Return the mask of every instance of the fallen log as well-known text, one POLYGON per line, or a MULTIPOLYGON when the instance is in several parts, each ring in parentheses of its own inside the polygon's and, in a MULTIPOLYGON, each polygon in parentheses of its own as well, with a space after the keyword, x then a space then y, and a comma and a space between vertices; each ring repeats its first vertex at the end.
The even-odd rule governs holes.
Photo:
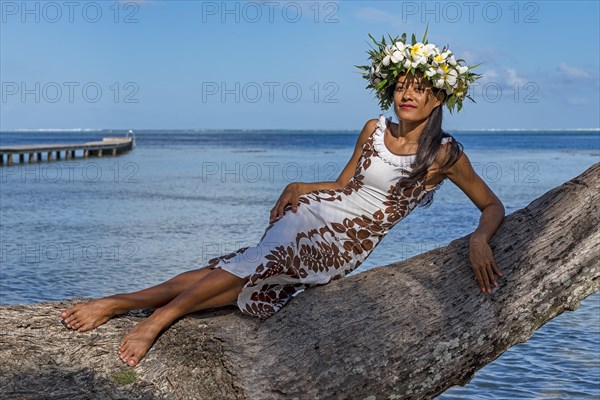
POLYGON ((507 215, 489 244, 503 276, 490 296, 480 292, 468 260, 469 235, 458 239, 445 246, 400 262, 380 267, 318 287, 306 289, 273 317, 265 321, 242 315, 236 307, 206 310, 183 317, 162 334, 137 366, 128 368, 117 356, 117 347, 124 334, 153 310, 140 310, 121 315, 91 331, 78 333, 60 324, 59 312, 76 303, 90 299, 78 297, 63 301, 0 307, 0 390, 4 398, 51 399, 115 399, 423 399, 435 397, 451 386, 467 384, 476 372, 514 345, 528 340, 539 327, 566 310, 575 311, 582 300, 599 289, 600 164, 595 164, 582 174, 534 200, 527 207, 507 215))

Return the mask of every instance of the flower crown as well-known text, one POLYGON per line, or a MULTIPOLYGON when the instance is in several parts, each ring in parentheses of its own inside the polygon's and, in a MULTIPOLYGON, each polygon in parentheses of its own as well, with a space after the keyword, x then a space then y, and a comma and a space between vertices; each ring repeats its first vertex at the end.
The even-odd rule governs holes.
POLYGON ((451 113, 456 104, 461 111, 463 98, 467 98, 475 102, 468 94, 468 88, 470 84, 481 77, 481 75, 468 71, 482 64, 471 66, 461 65, 462 59, 456 60, 453 53, 446 46, 440 51, 437 47, 426 40, 427 28, 422 42, 417 42, 413 33, 411 46, 406 43, 406 32, 400 38, 393 38, 388 34, 390 45, 386 44, 384 36, 379 43, 369 34, 369 36, 378 47, 378 50, 367 51, 373 64, 362 66, 354 66, 366 71, 361 73, 369 82, 366 88, 374 89, 382 110, 388 110, 393 101, 393 94, 398 76, 411 72, 421 71, 436 89, 444 89, 446 93, 445 103, 451 113))

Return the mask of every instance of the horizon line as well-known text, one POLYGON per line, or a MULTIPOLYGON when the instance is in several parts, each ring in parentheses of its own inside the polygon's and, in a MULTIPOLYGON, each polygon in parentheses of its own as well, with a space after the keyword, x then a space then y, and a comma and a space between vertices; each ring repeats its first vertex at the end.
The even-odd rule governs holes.
MULTIPOLYGON (((244 129, 234 128, 227 129, 199 128, 14 128, 12 129, 0 129, 0 132, 96 132, 119 131, 127 131, 131 130, 136 131, 166 131, 170 130, 175 131, 212 132, 230 132, 234 131, 241 132, 266 131, 293 132, 305 131, 316 132, 360 132, 360 129, 294 129, 262 128, 244 129)), ((444 128, 445 131, 464 132, 486 132, 509 131, 532 131, 536 132, 541 131, 559 132, 566 131, 581 131, 600 132, 600 126, 593 128, 471 128, 467 129, 453 128, 444 128)))

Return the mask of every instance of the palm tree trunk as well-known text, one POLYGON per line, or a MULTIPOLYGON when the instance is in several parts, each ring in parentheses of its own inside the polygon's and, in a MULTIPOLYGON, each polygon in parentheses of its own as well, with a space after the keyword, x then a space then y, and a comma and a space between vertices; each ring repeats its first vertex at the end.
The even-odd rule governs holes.
POLYGON ((234 399, 425 399, 435 397, 451 386, 468 383, 476 371, 516 344, 524 342, 543 324, 566 310, 575 311, 582 300, 599 290, 600 164, 595 164, 581 175, 548 192, 524 208, 506 216, 490 243, 496 262, 504 274, 491 296, 480 292, 469 263, 469 236, 453 240, 449 245, 419 255, 402 262, 380 267, 317 287, 306 289, 273 317, 265 321, 243 315, 234 307, 198 312, 180 319, 161 336, 135 369, 124 365, 117 356, 117 347, 123 335, 152 310, 126 313, 89 332, 78 333, 63 327, 58 316, 61 310, 84 299, 0 307, 0 388, 4 398, 61 398, 234 399))

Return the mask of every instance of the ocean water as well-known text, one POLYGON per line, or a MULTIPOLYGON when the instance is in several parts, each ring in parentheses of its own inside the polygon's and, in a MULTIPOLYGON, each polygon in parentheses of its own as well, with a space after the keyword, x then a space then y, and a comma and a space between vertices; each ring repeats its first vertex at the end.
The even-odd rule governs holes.
MULTIPOLYGON (((268 224, 269 213, 286 184, 293 182, 334 181, 350 159, 358 132, 294 131, 136 131, 136 149, 119 156, 0 167, 0 305, 67 299, 74 296, 95 297, 137 290, 159 283, 185 271, 203 266, 210 258, 257 243, 268 224)), ((600 399, 600 293, 589 296, 575 312, 565 312, 543 326, 525 343, 513 347, 478 372, 467 385, 450 388, 438 399, 600 399)), ((576 176, 600 160, 600 132, 489 131, 485 132, 451 132, 463 145, 475 169, 505 204, 507 215, 523 207, 547 191, 576 176)), ((401 260, 443 245, 476 229, 480 213, 461 190, 447 180, 436 193, 430 208, 418 208, 397 225, 355 273, 401 260)), ((0 145, 51 143, 81 143, 109 136, 124 136, 124 132, 53 131, 49 132, 0 132, 0 145)))

